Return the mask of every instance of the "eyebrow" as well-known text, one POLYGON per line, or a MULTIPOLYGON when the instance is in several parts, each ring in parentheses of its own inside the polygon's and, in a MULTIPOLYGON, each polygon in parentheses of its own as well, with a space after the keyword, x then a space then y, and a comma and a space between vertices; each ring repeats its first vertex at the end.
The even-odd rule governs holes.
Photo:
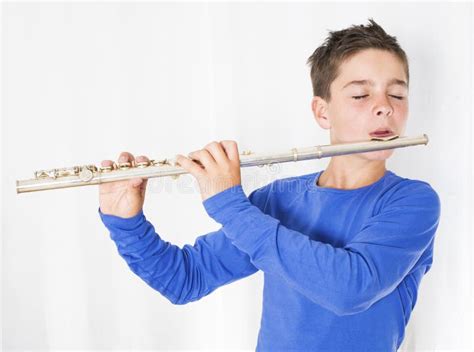
MULTIPOLYGON (((352 84, 357 85, 367 85, 367 84, 372 86, 374 85, 374 81, 370 80, 354 80, 352 81, 347 83, 343 88, 344 89, 348 86, 352 84)), ((403 80, 402 80, 394 78, 388 82, 388 86, 395 85, 399 85, 404 87, 407 88, 407 83, 403 80)))

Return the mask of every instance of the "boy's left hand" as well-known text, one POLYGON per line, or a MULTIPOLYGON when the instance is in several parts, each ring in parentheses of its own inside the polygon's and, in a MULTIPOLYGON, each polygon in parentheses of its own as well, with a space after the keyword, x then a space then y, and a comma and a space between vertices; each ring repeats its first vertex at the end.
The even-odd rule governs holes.
POLYGON ((241 184, 240 161, 237 143, 231 140, 226 140, 219 142, 212 142, 208 144, 202 149, 189 153, 188 158, 178 153, 175 158, 176 163, 190 173, 197 179, 203 201, 214 195, 231 187, 241 184))

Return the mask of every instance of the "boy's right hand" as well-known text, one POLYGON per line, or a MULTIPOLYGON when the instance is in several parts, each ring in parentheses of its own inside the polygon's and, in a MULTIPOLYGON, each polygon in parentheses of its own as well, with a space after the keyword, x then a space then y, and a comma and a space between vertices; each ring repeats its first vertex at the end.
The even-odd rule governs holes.
MULTIPOLYGON (((99 197, 100 209, 103 214, 109 215, 113 215, 124 218, 129 218, 136 215, 141 211, 143 207, 147 183, 148 179, 136 178, 132 179, 105 183, 99 185, 99 197)), ((130 153, 126 152, 122 152, 119 157, 118 162, 131 162, 135 160, 134 156, 130 153)), ((145 156, 140 156, 136 158, 136 162, 149 161, 149 159, 145 156)), ((110 166, 114 163, 110 160, 103 160, 101 163, 102 166, 110 166)))

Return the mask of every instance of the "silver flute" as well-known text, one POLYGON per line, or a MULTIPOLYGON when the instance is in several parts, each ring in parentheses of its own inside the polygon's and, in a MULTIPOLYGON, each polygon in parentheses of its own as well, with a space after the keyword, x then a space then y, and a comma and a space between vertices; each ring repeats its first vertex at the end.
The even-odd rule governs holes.
MULTIPOLYGON (((185 169, 177 165, 174 159, 164 159, 162 160, 152 160, 141 162, 134 162, 114 163, 110 166, 102 166, 88 165, 35 171, 33 179, 21 180, 16 181, 16 193, 22 193, 46 190, 84 186, 124 180, 135 178, 150 178, 168 176, 177 177, 182 174, 188 173, 185 169)), ((269 154, 262 154, 245 151, 240 154, 240 167, 272 165, 270 164, 314 159, 351 154, 428 144, 428 136, 424 134, 417 137, 402 137, 395 135, 384 138, 373 138, 368 141, 327 145, 299 148, 293 148, 288 151, 269 154)))

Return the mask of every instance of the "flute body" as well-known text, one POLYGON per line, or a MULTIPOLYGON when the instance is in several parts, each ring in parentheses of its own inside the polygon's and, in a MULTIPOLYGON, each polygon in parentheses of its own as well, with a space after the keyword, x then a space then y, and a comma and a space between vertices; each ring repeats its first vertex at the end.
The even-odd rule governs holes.
MULTIPOLYGON (((22 193, 46 190, 92 185, 129 179, 138 177, 143 178, 150 178, 168 176, 177 176, 187 173, 185 169, 176 165, 174 159, 164 159, 160 161, 152 160, 147 162, 135 163, 123 163, 115 164, 111 167, 97 167, 93 165, 76 166, 68 168, 64 168, 36 171, 34 179, 16 180, 16 193, 22 193)), ((314 159, 351 154, 428 144, 428 136, 424 134, 416 137, 407 137, 393 136, 386 138, 374 138, 368 141, 298 148, 294 148, 285 152, 266 154, 260 154, 249 152, 243 152, 240 156, 240 166, 245 167, 267 165, 271 164, 314 159)))

